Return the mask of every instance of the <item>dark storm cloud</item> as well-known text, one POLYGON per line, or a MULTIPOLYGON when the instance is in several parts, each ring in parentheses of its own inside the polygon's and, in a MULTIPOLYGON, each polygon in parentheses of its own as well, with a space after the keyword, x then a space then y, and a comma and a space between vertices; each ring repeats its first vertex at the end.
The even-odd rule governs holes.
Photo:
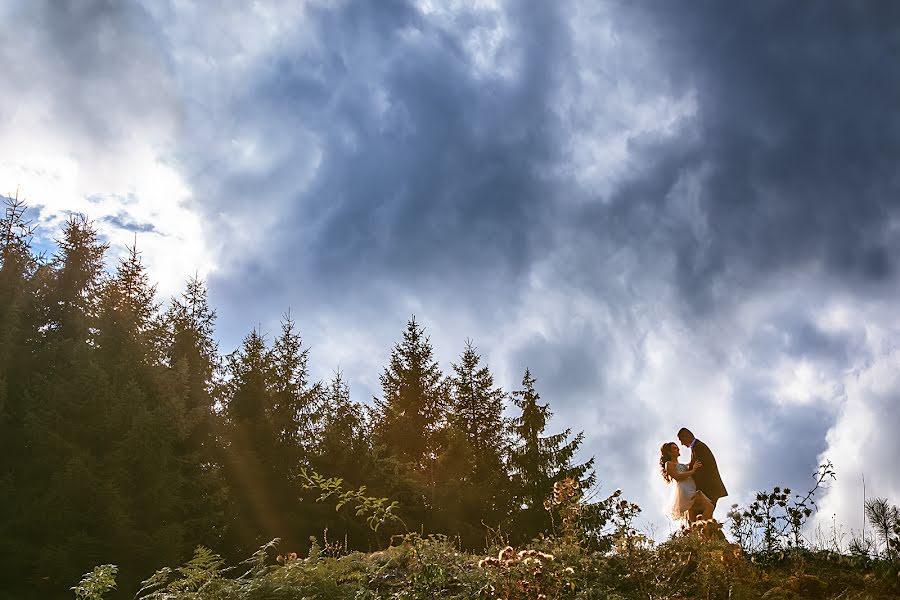
POLYGON ((560 130, 553 100, 565 71, 557 67, 568 60, 568 34, 562 16, 564 4, 511 4, 508 11, 511 61, 519 65, 512 77, 477 74, 463 43, 469 27, 490 26, 495 15, 470 13, 461 27, 445 28, 402 2, 377 11, 364 3, 349 3, 337 9, 323 9, 316 16, 324 47, 317 52, 275 59, 258 77, 254 96, 264 108, 248 113, 249 118, 281 120, 279 127, 295 126, 317 145, 322 157, 309 188, 295 195, 274 233, 275 263, 300 255, 319 288, 351 283, 364 286, 374 277, 407 285, 415 278, 429 286, 461 278, 481 287, 483 279, 500 278, 504 283, 526 270, 533 257, 557 192, 557 184, 542 173, 557 162, 560 130))
POLYGON ((655 235, 663 238, 662 250, 674 259, 674 275, 683 294, 696 310, 707 311, 739 289, 784 268, 820 268, 850 285, 882 281, 896 276, 897 237, 891 226, 900 205, 900 113, 896 110, 900 89, 896 66, 900 51, 900 6, 886 1, 828 4, 809 2, 764 2, 742 3, 697 2, 687 8, 676 3, 629 5, 630 23, 643 28, 666 66, 671 87, 694 91, 697 104, 695 122, 669 145, 645 140, 633 147, 645 163, 632 182, 614 193, 611 206, 594 210, 590 220, 603 229, 621 224, 625 240, 655 235), (666 198, 683 176, 701 171, 703 183, 698 193, 701 234, 677 218, 666 198))
MULTIPOLYGON (((538 390, 557 415, 550 429, 587 429, 586 449, 615 457, 601 468, 601 479, 632 489, 640 502, 656 491, 636 484, 651 465, 675 407, 745 423, 746 438, 725 439, 732 431, 696 431, 719 441, 716 453, 753 455, 743 479, 748 487, 800 481, 814 466, 844 390, 814 390, 808 402, 785 401, 776 370, 801 360, 839 376, 871 354, 863 319, 828 328, 818 320, 831 297, 886 298, 897 281, 900 192, 900 4, 888 2, 602 3, 522 1, 503 2, 497 10, 465 7, 432 16, 409 1, 309 3, 296 20, 288 5, 234 3, 206 13, 181 4, 148 3, 147 12, 117 2, 23 3, 14 11, 21 36, 0 50, 8 86, 49 102, 49 118, 83 147, 112 145, 133 120, 156 132, 158 120, 175 131, 169 164, 178 166, 218 254, 210 286, 226 351, 253 325, 275 332, 274 321, 290 307, 313 348, 312 367, 327 374, 334 366, 318 356, 316 343, 353 362, 346 369, 357 400, 377 394, 378 347, 385 357, 411 311, 427 324, 445 368, 470 336, 505 373, 504 386, 516 388, 527 365, 538 379, 538 390), (601 155, 620 127, 629 131, 624 166, 595 187, 579 183, 592 153, 571 140, 598 142, 601 155), (630 122, 628 99, 691 100, 670 126, 630 122), (729 328, 743 305, 772 303, 729 328), (471 41, 481 35, 493 43, 473 52, 471 41), (777 294, 793 288, 808 288, 810 296, 777 294)), ((122 214, 106 217, 111 225, 140 230, 151 228, 122 214)))
POLYGON ((775 367, 774 360, 785 356, 795 359, 810 359, 828 369, 840 369, 854 360, 865 356, 867 352, 864 332, 852 332, 848 331, 828 332, 810 320, 803 311, 796 308, 792 310, 787 310, 766 320, 765 325, 756 331, 747 342, 746 347, 760 366, 775 367))

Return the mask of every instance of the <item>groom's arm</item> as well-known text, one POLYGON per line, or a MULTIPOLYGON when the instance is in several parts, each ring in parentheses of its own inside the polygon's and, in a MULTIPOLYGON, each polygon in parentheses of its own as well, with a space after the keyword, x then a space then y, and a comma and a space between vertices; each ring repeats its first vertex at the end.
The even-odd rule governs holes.
POLYGON ((694 469, 695 463, 697 461, 697 457, 695 452, 693 448, 691 448, 691 456, 688 465, 689 469, 694 469))
POLYGON ((712 457, 708 447, 702 442, 699 439, 692 450, 692 457, 691 464, 698 461, 705 465, 711 464, 712 457))

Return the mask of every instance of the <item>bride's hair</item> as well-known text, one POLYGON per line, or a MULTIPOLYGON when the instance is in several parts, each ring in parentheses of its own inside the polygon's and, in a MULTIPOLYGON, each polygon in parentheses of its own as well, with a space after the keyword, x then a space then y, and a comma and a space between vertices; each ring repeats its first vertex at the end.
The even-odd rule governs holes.
POLYGON ((660 467, 663 479, 667 482, 671 482, 672 478, 668 473, 666 469, 666 463, 674 459, 673 447, 677 447, 675 442, 666 442, 661 446, 660 467))

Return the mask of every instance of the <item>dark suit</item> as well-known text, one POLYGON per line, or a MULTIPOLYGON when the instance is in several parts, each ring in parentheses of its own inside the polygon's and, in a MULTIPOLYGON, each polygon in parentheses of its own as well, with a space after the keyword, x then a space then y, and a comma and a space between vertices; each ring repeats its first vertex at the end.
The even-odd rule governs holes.
POLYGON ((699 490, 703 492, 712 502, 715 507, 718 499, 728 495, 727 491, 720 476, 715 458, 708 446, 698 439, 695 439, 692 450, 689 468, 693 468, 695 462, 699 461, 703 464, 698 471, 693 474, 693 478, 699 490))

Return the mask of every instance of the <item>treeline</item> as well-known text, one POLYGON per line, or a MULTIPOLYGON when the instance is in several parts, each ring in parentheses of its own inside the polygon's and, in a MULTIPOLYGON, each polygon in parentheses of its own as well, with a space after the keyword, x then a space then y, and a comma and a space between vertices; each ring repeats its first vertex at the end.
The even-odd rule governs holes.
POLYGON ((120 589, 134 589, 136 581, 163 564, 180 564, 199 543, 235 559, 275 536, 284 538, 284 547, 302 551, 312 534, 365 550, 387 544, 391 530, 371 531, 351 515, 315 501, 316 493, 303 489, 302 468, 345 479, 346 485, 367 487, 367 493, 398 499, 406 528, 457 536, 464 547, 483 548, 486 532, 499 530, 514 540, 525 540, 551 526, 542 502, 552 494, 553 482, 570 475, 591 486, 593 459, 580 463, 575 459, 584 434, 546 432, 550 411, 535 389, 535 378, 526 369, 519 390, 502 391, 470 341, 448 374, 441 371, 423 327, 410 318, 381 375, 381 396, 368 406, 353 400, 341 372, 326 382, 310 381, 307 351, 290 314, 272 339, 254 329, 235 352, 221 356, 214 337, 215 318, 203 281, 191 279, 179 297, 161 305, 135 248, 109 273, 104 262, 108 248, 85 216, 70 217, 52 256, 38 255, 31 246, 32 232, 21 201, 9 199, 0 226, 0 572, 0 588, 17 597, 50 597, 61 594, 96 563, 115 562, 120 566, 120 589), (503 411, 511 402, 516 418, 506 419, 503 411))

